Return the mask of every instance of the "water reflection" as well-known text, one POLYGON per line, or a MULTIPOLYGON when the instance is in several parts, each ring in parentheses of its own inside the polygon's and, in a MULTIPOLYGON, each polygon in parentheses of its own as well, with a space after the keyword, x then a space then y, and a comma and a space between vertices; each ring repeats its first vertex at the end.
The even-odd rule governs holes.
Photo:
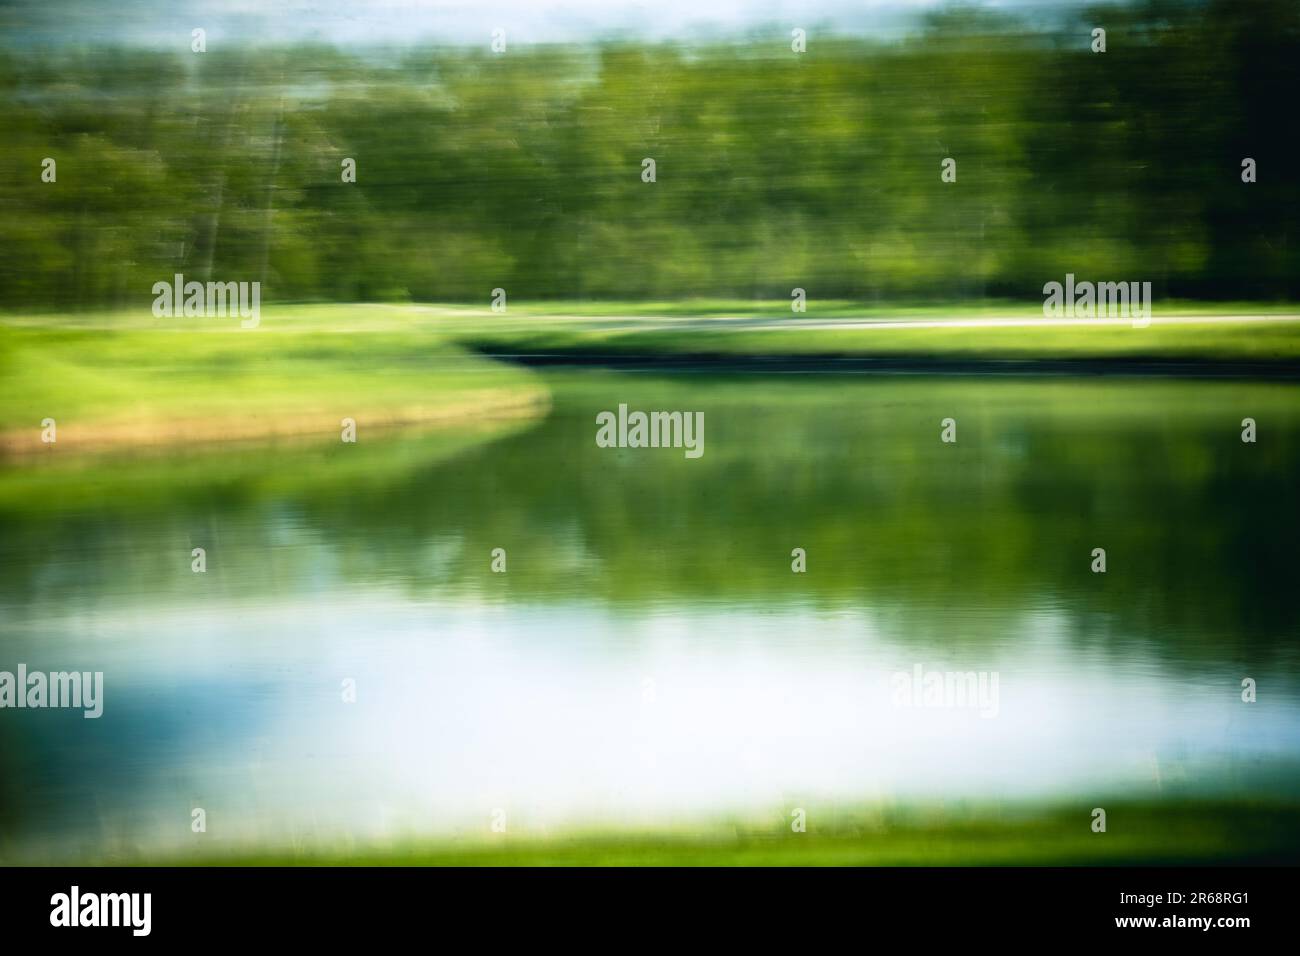
POLYGON ((169 483, 157 460, 50 478, 53 500, 4 500, 2 667, 103 669, 106 714, 7 711, 1 728, 3 855, 19 858, 188 845, 190 808, 206 808, 212 845, 481 833, 493 808, 507 808, 514 828, 536 833, 598 822, 629 828, 769 810, 793 798, 819 805, 927 799, 1048 800, 1078 793, 1295 795, 1300 774, 1300 686, 1288 576, 1299 522, 1289 483, 1300 455, 1300 410, 1293 387, 1239 383, 633 376, 553 373, 555 408, 546 422, 493 440, 430 443, 331 481, 332 456, 299 448, 217 458, 169 483), (618 405, 704 410, 711 430, 707 455, 595 448, 595 413, 618 405), (900 707, 893 675, 923 669, 998 674, 998 709, 900 707), (1235 424, 1247 413, 1266 425, 1267 441, 1242 446, 1235 424), (247 468, 304 480, 256 489, 247 468), (1240 702, 1241 677, 1260 679, 1259 703, 1240 702), (939 420, 958 418, 958 444, 939 443, 939 420), (208 548, 208 573, 190 572, 189 549, 208 548), (1108 573, 1089 573, 1089 552, 1107 547, 1108 573), (490 572, 491 548, 507 548, 509 572, 490 572), (807 549, 808 573, 791 573, 791 548, 807 549), (342 680, 356 681, 356 703, 341 701, 342 680))

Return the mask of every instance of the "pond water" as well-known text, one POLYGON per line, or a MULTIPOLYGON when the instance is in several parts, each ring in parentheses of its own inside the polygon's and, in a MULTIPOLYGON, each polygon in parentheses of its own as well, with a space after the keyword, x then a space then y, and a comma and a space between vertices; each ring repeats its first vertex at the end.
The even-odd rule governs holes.
POLYGON ((456 435, 361 434, 357 446, 287 446, 42 466, 32 493, 0 500, 0 669, 103 671, 103 716, 89 721, 77 709, 0 712, 0 857, 15 860, 81 858, 192 847, 191 810, 206 811, 209 846, 334 843, 398 837, 477 839, 504 812, 512 832, 704 826, 726 818, 782 819, 789 807, 956 801, 1093 804, 1106 795, 1300 796, 1300 676, 1294 572, 1300 517, 1292 476, 1300 472, 1300 393, 1294 385, 1227 381, 555 371, 542 376, 554 393, 550 415, 533 423, 456 435), (679 449, 597 448, 597 414, 632 408, 704 413, 705 454, 690 459, 679 449), (972 674, 983 694, 965 699, 929 691, 931 675, 972 674), (1257 421, 1257 442, 1240 440, 1245 417, 1257 421), (956 420, 956 442, 941 442, 942 419, 956 420), (206 572, 192 571, 192 549, 205 549, 206 572), (1242 701, 1242 679, 1256 681, 1256 702, 1242 701))

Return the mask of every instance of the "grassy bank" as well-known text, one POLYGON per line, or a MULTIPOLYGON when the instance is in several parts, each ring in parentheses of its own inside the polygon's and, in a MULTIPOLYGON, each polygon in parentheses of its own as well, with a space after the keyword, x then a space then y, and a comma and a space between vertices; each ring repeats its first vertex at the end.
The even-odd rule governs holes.
POLYGON ((606 831, 545 837, 491 833, 442 844, 418 838, 375 844, 222 851, 201 850, 196 840, 195 851, 140 861, 129 857, 104 862, 243 865, 480 866, 765 866, 769 865, 882 866, 1216 864, 1240 863, 1271 864, 1293 862, 1300 852, 1300 808, 1276 804, 1203 801, 1139 802, 1102 801, 1107 811, 1107 831, 1092 832, 1091 804, 1084 807, 946 809, 922 805, 911 809, 839 811, 819 826, 817 812, 810 809, 806 833, 793 833, 788 825, 757 826, 742 824, 691 831, 617 833, 606 831))
POLYGON ((529 373, 473 356, 429 327, 379 330, 365 334, 323 323, 303 322, 272 332, 169 326, 143 327, 106 317, 53 317, 19 319, 0 326, 0 455, 52 454, 293 438, 341 436, 343 418, 354 419, 359 435, 394 426, 460 425, 536 415, 545 407, 546 393, 529 373), (42 442, 42 421, 50 417, 56 422, 55 444, 42 442))
POLYGON ((894 309, 826 302, 796 317, 785 303, 706 301, 684 303, 511 305, 506 313, 456 306, 290 305, 267 307, 258 330, 243 330, 227 319, 156 319, 147 311, 8 316, 0 322, 0 455, 165 447, 339 434, 343 418, 355 419, 359 431, 396 426, 454 424, 535 415, 546 405, 547 394, 534 375, 492 357, 588 362, 632 360, 670 365, 679 360, 856 361, 957 368, 1060 362, 1056 372, 1100 362, 1141 371, 1152 363, 1239 366, 1245 372, 1293 374, 1300 366, 1300 317, 1282 306, 1172 306, 1146 329, 1099 321, 1047 326, 1032 305, 984 304, 969 308, 934 305, 894 309), (56 444, 43 443, 41 422, 51 417, 57 424, 56 444))

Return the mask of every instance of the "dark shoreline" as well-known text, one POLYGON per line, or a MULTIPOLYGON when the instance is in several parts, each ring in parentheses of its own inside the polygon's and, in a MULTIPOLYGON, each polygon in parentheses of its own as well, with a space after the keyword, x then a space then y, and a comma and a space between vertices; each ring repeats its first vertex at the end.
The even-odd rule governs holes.
POLYGON ((718 371, 788 373, 943 374, 956 375, 1088 375, 1300 381, 1300 361, 1216 361, 1199 359, 1121 358, 954 358, 919 355, 876 357, 843 354, 767 355, 703 352, 696 353, 598 352, 582 349, 531 352, 499 349, 483 344, 465 343, 472 351, 489 358, 532 367, 589 367, 636 371, 718 371))

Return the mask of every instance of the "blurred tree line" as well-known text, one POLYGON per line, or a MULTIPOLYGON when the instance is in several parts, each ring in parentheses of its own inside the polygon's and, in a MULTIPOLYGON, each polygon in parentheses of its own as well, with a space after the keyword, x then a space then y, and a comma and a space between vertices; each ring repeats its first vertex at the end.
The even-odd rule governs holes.
POLYGON ((1040 297, 1043 283, 1072 272, 1084 278, 1150 280, 1159 296, 1259 299, 1299 297, 1295 98, 1300 89, 1300 5, 1291 0, 1153 3, 1079 11, 1072 28, 1045 30, 1004 15, 963 8, 934 13, 915 37, 894 43, 810 34, 807 53, 791 53, 789 31, 706 45, 618 42, 573 47, 427 48, 391 53, 321 47, 185 49, 0 49, 0 306, 48 308, 149 305, 152 284, 183 271, 187 279, 262 280, 265 299, 486 301, 501 286, 512 299, 670 299, 688 296, 787 298, 795 286, 817 299, 1040 297), (1105 54, 1091 51, 1093 25, 1107 29, 1105 54), (1258 183, 1241 182, 1244 157, 1258 162, 1258 183), (956 183, 940 181, 944 158, 956 159, 956 183), (342 182, 343 159, 356 159, 356 183, 342 182), (56 182, 41 182, 45 157, 56 160, 56 182), (656 160, 657 182, 641 181, 646 157, 656 160))

